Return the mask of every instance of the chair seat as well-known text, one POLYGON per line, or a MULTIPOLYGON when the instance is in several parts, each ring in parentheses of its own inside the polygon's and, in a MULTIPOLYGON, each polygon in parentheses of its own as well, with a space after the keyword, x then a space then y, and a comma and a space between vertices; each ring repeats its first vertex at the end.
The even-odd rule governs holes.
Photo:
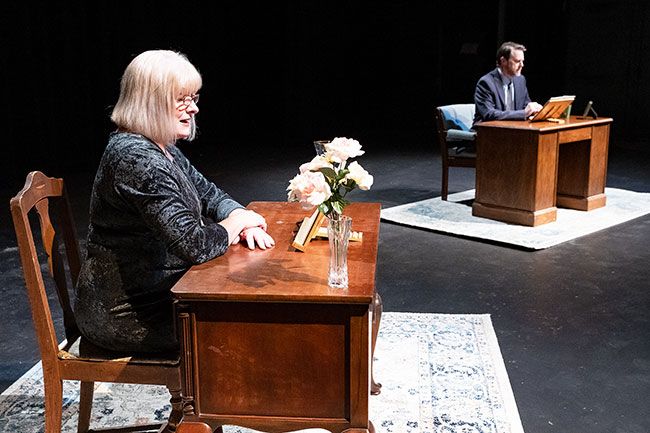
POLYGON ((83 337, 79 337, 71 344, 67 343, 57 354, 59 359, 70 360, 76 360, 94 362, 127 362, 137 364, 152 364, 161 365, 178 366, 180 362, 180 356, 178 352, 149 353, 127 354, 109 350, 96 346, 83 337))
POLYGON ((477 132, 473 131, 466 131, 454 129, 450 129, 446 131, 446 138, 447 142, 464 141, 475 141, 477 132))

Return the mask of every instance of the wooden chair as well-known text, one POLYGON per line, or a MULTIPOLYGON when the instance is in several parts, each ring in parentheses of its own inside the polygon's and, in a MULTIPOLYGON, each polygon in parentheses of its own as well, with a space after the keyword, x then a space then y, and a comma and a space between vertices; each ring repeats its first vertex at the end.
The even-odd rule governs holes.
POLYGON ((440 106, 436 108, 435 112, 438 140, 441 152, 442 168, 442 179, 441 196, 442 200, 447 200, 448 192, 448 187, 449 167, 476 167, 476 154, 475 147, 476 133, 470 129, 472 124, 475 109, 474 104, 456 104, 452 105, 440 106))
POLYGON ((160 432, 173 432, 182 417, 181 383, 179 353, 156 356, 142 356, 112 352, 94 346, 80 336, 70 302, 68 288, 75 285, 80 271, 80 254, 69 203, 62 179, 50 178, 35 170, 27 176, 25 186, 10 202, 11 209, 25 281, 42 360, 45 395, 45 433, 60 433, 62 417, 62 390, 63 380, 81 380, 78 432, 89 432, 94 382, 107 382, 166 385, 171 394, 172 413, 167 423, 118 428, 103 431, 139 431, 156 429, 160 432), (50 273, 54 280, 60 306, 63 312, 65 339, 60 345, 57 339, 30 220, 30 213, 34 208, 38 217, 43 248, 47 257, 50 273), (60 249, 60 239, 63 240, 66 263, 60 249))

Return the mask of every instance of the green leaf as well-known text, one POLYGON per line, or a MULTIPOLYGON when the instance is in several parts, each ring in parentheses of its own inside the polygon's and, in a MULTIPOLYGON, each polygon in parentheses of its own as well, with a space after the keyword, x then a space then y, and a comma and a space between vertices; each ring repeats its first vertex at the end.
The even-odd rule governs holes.
POLYGON ((336 177, 337 182, 340 182, 343 178, 344 180, 345 176, 349 173, 349 170, 345 169, 343 170, 341 170, 336 177))
POLYGON ((326 177, 326 178, 334 180, 338 177, 337 176, 336 171, 329 167, 323 167, 318 170, 319 171, 326 177))

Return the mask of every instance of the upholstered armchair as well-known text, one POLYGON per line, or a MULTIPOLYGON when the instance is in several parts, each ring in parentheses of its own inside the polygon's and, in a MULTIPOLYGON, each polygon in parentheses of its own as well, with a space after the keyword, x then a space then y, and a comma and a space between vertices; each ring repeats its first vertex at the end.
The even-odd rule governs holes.
POLYGON ((441 153, 442 167, 442 177, 441 196, 442 200, 447 200, 448 192, 448 181, 449 167, 476 167, 476 132, 471 129, 474 116, 475 108, 474 104, 454 104, 436 107, 435 114, 438 139, 441 153))

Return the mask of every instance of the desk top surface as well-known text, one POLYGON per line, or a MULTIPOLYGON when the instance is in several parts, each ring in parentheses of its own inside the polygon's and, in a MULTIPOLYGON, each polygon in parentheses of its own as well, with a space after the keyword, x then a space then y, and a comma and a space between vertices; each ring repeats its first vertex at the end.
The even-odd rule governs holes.
POLYGON ((510 129, 529 130, 543 132, 548 132, 565 129, 579 128, 589 126, 607 124, 613 122, 613 118, 601 117, 595 119, 591 118, 584 118, 580 116, 571 116, 567 122, 563 123, 558 123, 550 121, 539 121, 533 122, 525 120, 499 120, 482 122, 475 125, 475 128, 499 128, 510 129))
POLYGON ((349 289, 333 289, 328 286, 329 246, 327 239, 313 239, 305 252, 296 251, 291 245, 299 222, 311 214, 311 210, 303 210, 298 203, 276 202, 253 202, 247 207, 265 216, 268 226, 268 231, 277 243, 269 250, 250 250, 242 244, 234 245, 223 255, 200 265, 193 266, 172 288, 173 295, 180 300, 203 300, 245 302, 309 302, 332 303, 371 303, 374 292, 380 216, 380 203, 354 203, 346 207, 344 213, 352 217, 352 231, 363 231, 363 241, 349 243, 348 256, 349 289))

